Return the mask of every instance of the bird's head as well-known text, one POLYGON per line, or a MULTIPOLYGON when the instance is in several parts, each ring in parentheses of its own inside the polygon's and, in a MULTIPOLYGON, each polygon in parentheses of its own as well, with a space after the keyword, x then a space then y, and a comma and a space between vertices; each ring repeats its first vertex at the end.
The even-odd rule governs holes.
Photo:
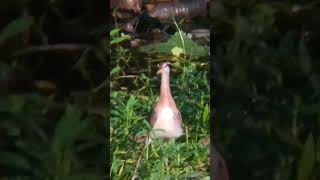
POLYGON ((171 63, 169 62, 165 62, 161 63, 159 66, 158 64, 159 70, 158 69, 157 74, 169 73, 170 71, 170 67, 171 63))

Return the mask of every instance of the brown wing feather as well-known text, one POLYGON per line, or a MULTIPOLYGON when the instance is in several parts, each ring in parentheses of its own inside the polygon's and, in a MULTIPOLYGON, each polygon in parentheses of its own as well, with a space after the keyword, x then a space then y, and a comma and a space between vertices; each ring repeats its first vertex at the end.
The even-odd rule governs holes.
POLYGON ((174 114, 174 119, 178 121, 180 125, 182 122, 182 117, 180 111, 175 111, 174 114))
POLYGON ((153 127, 157 119, 157 113, 155 112, 153 112, 152 115, 151 115, 149 120, 151 127, 153 127))

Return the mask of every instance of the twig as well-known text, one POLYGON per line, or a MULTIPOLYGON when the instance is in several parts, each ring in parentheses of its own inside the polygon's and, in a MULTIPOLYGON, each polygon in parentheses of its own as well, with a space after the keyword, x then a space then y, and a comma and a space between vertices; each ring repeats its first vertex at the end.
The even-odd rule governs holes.
POLYGON ((138 176, 138 170, 140 166, 140 162, 144 153, 145 150, 149 144, 150 143, 145 143, 144 147, 137 161, 135 168, 134 174, 131 180, 135 180, 138 176))
POLYGON ((139 76, 135 75, 126 75, 122 76, 118 76, 112 79, 117 79, 130 78, 136 78, 139 76))

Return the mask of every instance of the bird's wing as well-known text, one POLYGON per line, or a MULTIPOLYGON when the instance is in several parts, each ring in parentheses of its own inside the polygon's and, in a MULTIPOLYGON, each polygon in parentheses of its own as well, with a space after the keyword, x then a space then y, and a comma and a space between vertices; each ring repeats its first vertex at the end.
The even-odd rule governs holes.
POLYGON ((177 120, 181 125, 182 121, 182 117, 180 111, 175 111, 174 114, 174 119, 177 120))
POLYGON ((153 127, 156 121, 158 116, 156 112, 153 112, 150 117, 149 121, 151 125, 151 127, 153 127))

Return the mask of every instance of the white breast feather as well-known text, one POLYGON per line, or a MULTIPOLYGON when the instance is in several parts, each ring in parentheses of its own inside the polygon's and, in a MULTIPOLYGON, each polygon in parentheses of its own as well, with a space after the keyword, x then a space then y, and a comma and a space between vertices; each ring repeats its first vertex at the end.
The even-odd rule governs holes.
POLYGON ((174 113, 169 107, 165 107, 159 114, 157 119, 153 128, 154 129, 156 130, 156 134, 160 136, 171 138, 175 138, 181 136, 183 132, 182 131, 181 127, 178 126, 178 122, 177 124, 174 120, 174 113))

